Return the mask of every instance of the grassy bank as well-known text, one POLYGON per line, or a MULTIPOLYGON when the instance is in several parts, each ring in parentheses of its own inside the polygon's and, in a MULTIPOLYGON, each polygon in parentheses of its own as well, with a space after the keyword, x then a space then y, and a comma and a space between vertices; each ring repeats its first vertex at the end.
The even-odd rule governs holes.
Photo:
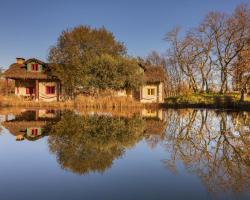
POLYGON ((239 95, 234 93, 230 94, 223 95, 219 94, 207 94, 203 93, 205 94, 192 94, 182 95, 174 97, 169 97, 165 99, 165 102, 164 107, 179 108, 212 108, 229 109, 233 109, 250 110, 250 98, 246 98, 245 102, 240 102, 239 99, 240 99, 239 95))
POLYGON ((58 102, 49 102, 39 101, 29 100, 14 96, 0 96, 0 107, 27 107, 40 108, 38 107, 47 108, 91 108, 110 109, 110 108, 115 109, 138 108, 142 108, 142 104, 128 97, 102 97, 98 98, 82 96, 78 96, 75 100, 71 100, 58 102))

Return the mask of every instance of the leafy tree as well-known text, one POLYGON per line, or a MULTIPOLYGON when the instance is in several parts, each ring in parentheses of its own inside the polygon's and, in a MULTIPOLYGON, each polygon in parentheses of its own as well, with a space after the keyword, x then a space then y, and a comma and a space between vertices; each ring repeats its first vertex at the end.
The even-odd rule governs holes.
POLYGON ((96 88, 105 90, 106 89, 113 89, 117 90, 122 89, 137 89, 142 83, 142 76, 140 73, 137 61, 122 57, 115 58, 115 57, 106 54, 95 58, 89 64, 86 71, 87 77, 87 88, 96 88))
POLYGON ((97 29, 93 29, 88 26, 80 26, 75 28, 64 31, 62 33, 59 37, 57 42, 50 50, 48 59, 51 64, 52 70, 57 77, 62 80, 66 89, 69 94, 73 94, 74 92, 73 88, 79 88, 90 89, 92 88, 105 89, 109 88, 114 89, 130 88, 138 85, 138 73, 136 72, 139 67, 135 61, 126 57, 126 49, 123 43, 117 41, 111 32, 104 28, 97 29))

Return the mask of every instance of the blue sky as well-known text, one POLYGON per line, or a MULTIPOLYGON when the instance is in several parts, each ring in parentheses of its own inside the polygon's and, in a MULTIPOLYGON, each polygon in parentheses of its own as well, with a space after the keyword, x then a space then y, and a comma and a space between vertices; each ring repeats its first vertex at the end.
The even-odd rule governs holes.
POLYGON ((166 50, 167 44, 163 40, 164 34, 173 28, 178 25, 185 29, 196 26, 204 17, 210 11, 215 11, 232 12, 237 5, 241 3, 246 3, 250 6, 250 0, 164 0, 95 0, 67 0, 53 0, 0 0, 0 67, 8 67, 11 63, 15 62, 15 57, 22 57, 26 58, 35 57, 44 60, 46 60, 50 46, 55 43, 59 35, 64 29, 73 27, 81 24, 96 27, 104 26, 113 33, 118 40, 124 42, 130 55, 139 56, 145 56, 153 50, 156 50, 162 53, 166 50))

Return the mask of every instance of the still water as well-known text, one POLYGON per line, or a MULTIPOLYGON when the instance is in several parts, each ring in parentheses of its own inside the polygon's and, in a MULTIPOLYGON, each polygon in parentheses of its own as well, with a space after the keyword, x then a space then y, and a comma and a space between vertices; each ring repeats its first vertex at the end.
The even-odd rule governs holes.
POLYGON ((7 200, 35 199, 40 200, 50 199, 54 200, 75 199, 117 199, 121 200, 150 199, 250 199, 250 112, 236 112, 213 110, 195 110, 191 109, 173 110, 148 110, 144 109, 138 112, 88 111, 65 111, 44 109, 36 110, 0 110, 0 199, 7 200))

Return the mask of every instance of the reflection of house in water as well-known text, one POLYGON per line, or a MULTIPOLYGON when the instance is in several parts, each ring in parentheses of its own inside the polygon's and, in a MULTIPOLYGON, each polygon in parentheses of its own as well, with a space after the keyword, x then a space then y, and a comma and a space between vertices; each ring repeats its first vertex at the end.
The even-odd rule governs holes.
POLYGON ((158 120, 165 121, 166 119, 165 112, 161 109, 149 109, 151 108, 147 109, 145 108, 143 109, 142 109, 141 113, 142 117, 146 118, 153 119, 153 118, 158 120))
POLYGON ((141 113, 142 116, 145 121, 145 130, 146 140, 150 147, 155 147, 159 142, 163 140, 165 136, 166 122, 166 112, 161 109, 143 109, 141 113))
POLYGON ((47 122, 53 120, 58 116, 58 112, 54 110, 30 110, 22 112, 18 115, 17 115, 12 119, 9 120, 7 114, 5 117, 5 121, 1 124, 14 136, 15 136, 17 141, 23 140, 26 139, 32 141, 37 140, 41 138, 46 135, 45 127, 47 122))

